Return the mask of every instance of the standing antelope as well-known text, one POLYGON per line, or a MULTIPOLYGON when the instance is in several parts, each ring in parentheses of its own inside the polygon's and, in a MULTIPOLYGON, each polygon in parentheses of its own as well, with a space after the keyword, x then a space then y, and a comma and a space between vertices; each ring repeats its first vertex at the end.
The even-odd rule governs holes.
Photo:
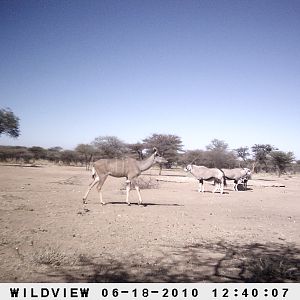
MULTIPOLYGON (((106 179, 109 175, 115 177, 126 177, 126 203, 130 206, 129 196, 131 181, 142 173, 150 168, 156 163, 165 163, 168 161, 159 154, 156 148, 153 148, 153 154, 146 159, 139 161, 135 159, 131 158, 115 159, 101 159, 95 162, 92 169, 92 176, 94 180, 90 185, 83 199, 83 203, 86 204, 86 200, 89 193, 92 188, 97 184, 97 191, 98 189, 101 204, 105 204, 102 197, 102 193, 101 189, 106 179)), ((142 199, 140 193, 139 185, 135 185, 139 200, 139 206, 142 202, 142 199)))
POLYGON ((239 183, 243 183, 244 187, 244 189, 247 189, 247 186, 244 184, 247 184, 247 182, 251 175, 251 170, 247 168, 235 168, 233 169, 222 169, 222 170, 224 173, 227 180, 234 180, 234 184, 233 189, 234 191, 238 191, 238 185, 239 183))
POLYGON ((187 171, 191 173, 199 182, 199 192, 204 192, 204 180, 207 181, 214 180, 214 183, 217 183, 217 185, 213 192, 214 193, 218 190, 220 190, 220 193, 223 194, 223 190, 226 185, 226 179, 223 172, 219 169, 215 168, 208 168, 204 166, 200 166, 189 164, 185 169, 185 171, 187 171))

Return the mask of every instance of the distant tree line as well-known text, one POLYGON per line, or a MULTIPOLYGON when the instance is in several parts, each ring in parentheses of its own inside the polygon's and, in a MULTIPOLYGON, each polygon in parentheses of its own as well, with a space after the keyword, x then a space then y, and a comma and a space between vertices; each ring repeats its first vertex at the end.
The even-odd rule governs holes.
MULTIPOLYGON (((80 144, 73 150, 64 150, 60 147, 54 147, 47 149, 37 146, 30 147, 14 146, 0 146, 0 161, 5 162, 15 162, 34 163, 38 160, 46 160, 57 164, 76 165, 85 165, 87 170, 92 161, 102 158, 119 158, 125 156, 130 156, 140 160, 156 147, 159 151, 168 161, 165 167, 170 168, 177 165, 186 165, 192 163, 209 167, 223 168, 246 167, 250 168, 254 172, 265 172, 276 171, 279 176, 287 171, 300 171, 300 161, 295 162, 295 157, 293 152, 284 152, 269 144, 256 144, 251 147, 241 147, 230 151, 227 142, 217 139, 213 139, 210 144, 206 146, 206 150, 190 150, 184 151, 182 142, 179 136, 168 134, 154 134, 146 138, 142 142, 132 143, 126 143, 115 136, 100 136, 96 138, 89 144, 80 144)), ((19 123, 19 118, 8 108, 4 109, 0 109, 0 135, 5 134, 16 139, 20 134, 19 123)))
POLYGON ((205 150, 200 149, 192 150, 183 150, 183 145, 180 137, 169 134, 154 134, 144 139, 142 142, 132 143, 126 143, 114 136, 100 136, 96 138, 89 144, 78 144, 74 150, 65 150, 60 147, 54 147, 46 149, 38 146, 29 147, 13 146, 0 146, 0 161, 5 162, 28 163, 37 163, 38 161, 45 160, 56 164, 71 165, 83 165, 88 169, 91 163, 96 160, 102 158, 118 158, 126 156, 141 160, 151 152, 154 147, 158 148, 159 152, 169 161, 164 167, 170 168, 178 165, 181 166, 192 163, 209 167, 225 168, 244 167, 248 167, 254 172, 276 172, 279 176, 287 171, 292 172, 300 172, 300 161, 295 161, 294 153, 281 151, 269 144, 256 144, 251 147, 241 147, 230 151, 228 144, 225 141, 214 139, 207 145, 205 150))

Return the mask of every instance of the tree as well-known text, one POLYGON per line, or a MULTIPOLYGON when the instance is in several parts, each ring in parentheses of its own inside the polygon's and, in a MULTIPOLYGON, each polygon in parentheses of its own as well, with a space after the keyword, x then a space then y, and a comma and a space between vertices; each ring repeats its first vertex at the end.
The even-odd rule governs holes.
POLYGON ((226 141, 215 139, 214 138, 208 146, 206 146, 207 151, 208 150, 219 151, 226 151, 228 148, 228 144, 224 142, 226 141))
POLYGON ((256 172, 258 168, 263 168, 267 173, 269 169, 268 164, 270 155, 269 157, 269 154, 273 151, 278 149, 273 146, 272 146, 269 144, 255 144, 255 145, 251 147, 252 151, 254 155, 255 162, 254 162, 256 170, 256 172))
POLYGON ((207 162, 206 166, 212 168, 212 167, 219 168, 232 168, 236 166, 237 162, 236 157, 234 152, 228 150, 228 144, 223 141, 224 140, 213 139, 210 144, 206 146, 207 152, 206 150, 205 155, 207 162))
POLYGON ((63 148, 59 146, 54 146, 56 147, 52 147, 48 148, 48 152, 49 151, 61 152, 63 149, 63 148))
POLYGON ((19 118, 16 116, 14 114, 10 109, 0 109, 0 137, 1 135, 2 134, 6 134, 14 138, 18 137, 20 135, 19 124, 19 118))
POLYGON ((85 163, 86 169, 87 171, 89 168, 89 166, 96 151, 94 147, 92 145, 88 144, 79 144, 75 149, 75 151, 82 155, 83 155, 85 163))
POLYGON ((1 160, 5 161, 12 160, 10 161, 21 162, 21 163, 24 162, 29 163, 32 158, 33 158, 33 154, 25 147, 21 146, 1 146, 0 149, 0 156, 1 160))
POLYGON ((137 143, 127 144, 127 146, 132 153, 137 154, 139 160, 142 160, 143 158, 143 151, 145 147, 143 143, 137 142, 137 143))
POLYGON ((41 147, 38 146, 34 146, 27 149, 33 154, 33 158, 36 159, 45 159, 47 156, 47 150, 41 147))
POLYGON ((74 151, 70 150, 65 150, 61 152, 61 160, 62 160, 64 164, 70 165, 72 163, 77 164, 77 163, 80 159, 78 153, 74 151))
POLYGON ((28 162, 33 158, 33 154, 25 147, 19 146, 0 146, 0 160, 2 161, 6 161, 13 160, 17 162, 28 162))
POLYGON ((173 163, 177 161, 178 159, 179 152, 181 152, 183 147, 182 143, 181 138, 175 135, 167 134, 153 134, 153 135, 143 140, 146 149, 148 149, 152 152, 153 147, 156 147, 160 153, 164 158, 168 160, 168 166, 170 167, 173 163))
POLYGON ((63 148, 58 146, 54 147, 52 147, 47 150, 47 159, 52 162, 59 163, 59 162, 61 159, 62 154, 63 152, 63 148))
POLYGON ((192 164, 206 166, 208 162, 207 160, 206 153, 208 151, 197 149, 195 150, 188 150, 180 156, 180 164, 184 165, 185 166, 189 164, 192 164))
POLYGON ((251 155, 250 154, 248 151, 249 151, 249 147, 240 147, 236 149, 233 150, 236 152, 238 158, 240 158, 245 162, 247 161, 247 157, 251 155))
POLYGON ((114 136, 98 136, 92 143, 92 145, 96 148, 97 152, 97 156, 98 155, 102 158, 119 158, 123 156, 127 153, 128 153, 128 149, 125 143, 118 138, 114 136))
POLYGON ((287 167, 291 166, 291 164, 295 159, 293 152, 286 152, 288 153, 281 151, 272 151, 270 154, 272 163, 277 170, 278 172, 278 176, 280 177, 282 173, 283 173, 286 171, 287 167))

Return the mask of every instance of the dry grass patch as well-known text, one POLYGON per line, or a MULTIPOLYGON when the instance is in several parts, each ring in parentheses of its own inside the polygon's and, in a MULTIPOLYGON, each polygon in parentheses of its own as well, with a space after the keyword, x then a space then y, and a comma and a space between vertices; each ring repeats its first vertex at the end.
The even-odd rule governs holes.
POLYGON ((47 247, 40 249, 37 250, 34 254, 33 261, 37 264, 47 265, 52 266, 73 265, 77 265, 77 258, 68 256, 67 254, 58 247, 51 246, 47 246, 47 247))
MULTIPOLYGON (((131 183, 131 187, 134 188, 136 185, 139 186, 140 189, 157 189, 159 188, 159 184, 157 180, 154 178, 147 176, 143 177, 140 177, 133 179, 131 183)), ((126 183, 124 183, 121 189, 124 190, 126 189, 126 183)))

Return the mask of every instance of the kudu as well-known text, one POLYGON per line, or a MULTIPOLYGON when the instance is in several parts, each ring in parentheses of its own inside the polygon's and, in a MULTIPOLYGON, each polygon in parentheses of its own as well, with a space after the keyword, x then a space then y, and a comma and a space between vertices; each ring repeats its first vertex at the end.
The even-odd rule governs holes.
MULTIPOLYGON (((83 199, 83 203, 86 204, 86 200, 89 193, 92 188, 97 184, 97 191, 98 189, 101 204, 105 204, 102 197, 102 193, 101 189, 104 183, 108 176, 119 177, 126 177, 126 201, 128 205, 130 205, 129 196, 131 184, 132 180, 140 175, 144 171, 148 170, 150 168, 156 163, 167 163, 167 160, 161 156, 156 148, 153 148, 153 152, 151 156, 144 160, 140 161, 132 158, 114 159, 101 159, 97 161, 93 164, 92 171, 93 182, 90 185, 83 199)), ((136 183, 135 188, 137 192, 139 200, 139 205, 142 204, 142 200, 139 187, 136 183)))

